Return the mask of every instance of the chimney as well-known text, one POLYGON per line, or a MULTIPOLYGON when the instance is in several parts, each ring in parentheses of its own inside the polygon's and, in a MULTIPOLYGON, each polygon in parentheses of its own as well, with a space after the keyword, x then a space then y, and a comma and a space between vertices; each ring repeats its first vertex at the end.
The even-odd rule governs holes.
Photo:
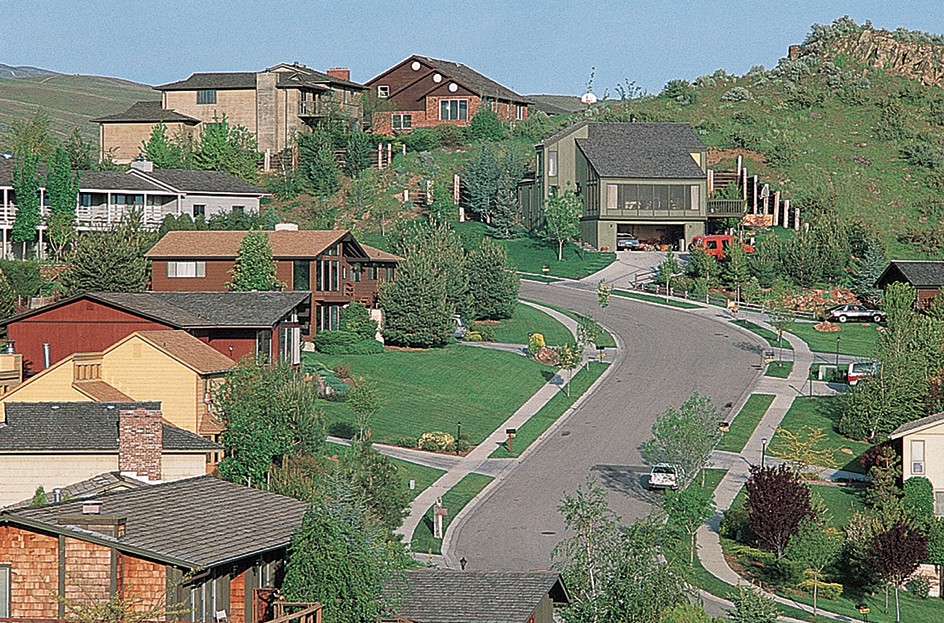
POLYGON ((277 223, 274 228, 275 231, 297 231, 300 229, 296 223, 277 223))
POLYGON ((144 172, 153 172, 153 163, 145 158, 140 156, 129 164, 131 168, 137 170, 144 172))
POLYGON ((57 522, 62 525, 69 525, 117 538, 124 536, 126 532, 126 517, 101 514, 102 500, 85 500, 82 505, 82 514, 78 515, 60 514, 57 522))
POLYGON ((350 70, 346 68, 331 68, 326 71, 328 75, 341 80, 350 81, 350 70))
POLYGON ((139 478, 150 481, 160 481, 162 464, 162 412, 158 410, 151 410, 141 408, 133 410, 122 410, 119 414, 119 472, 134 474, 139 478))

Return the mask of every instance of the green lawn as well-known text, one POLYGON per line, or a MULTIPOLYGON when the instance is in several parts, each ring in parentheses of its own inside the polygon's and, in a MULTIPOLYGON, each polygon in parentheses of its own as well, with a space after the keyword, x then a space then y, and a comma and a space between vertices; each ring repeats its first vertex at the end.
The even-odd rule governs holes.
POLYGON ((836 325, 841 327, 839 331, 831 332, 820 332, 813 329, 814 324, 806 322, 795 322, 790 332, 804 340, 814 352, 836 353, 837 337, 839 337, 839 353, 843 354, 864 357, 872 357, 878 340, 878 325, 871 323, 848 323, 844 325, 836 325))
POLYGON ((787 340, 779 340, 776 332, 772 331, 753 322, 741 319, 733 321, 733 323, 754 333, 766 340, 771 347, 778 347, 782 341, 783 349, 791 350, 792 347, 787 340))
POLYGON ((768 364, 765 376, 783 379, 788 378, 793 369, 793 362, 783 362, 775 361, 768 364))
MULTIPOLYGON (((831 457, 835 465, 823 467, 834 467, 859 473, 864 472, 857 459, 860 455, 872 446, 868 443, 847 439, 834 430, 836 398, 832 397, 797 397, 781 423, 781 428, 797 433, 804 426, 821 429, 826 435, 819 445, 817 449, 832 449, 831 457)), ((767 451, 773 456, 781 456, 784 448, 782 440, 775 436, 767 451)))
MULTIPOLYGON (((596 317, 587 310, 586 314, 580 314, 564 308, 537 301, 533 301, 543 306, 547 307, 565 315, 579 322, 580 319, 586 315, 602 320, 602 310, 595 310, 596 317)), ((604 331, 596 344, 612 348, 616 346, 615 338, 608 332, 604 331)), ((575 339, 571 333, 570 340, 575 339)))
POLYGON ((639 300, 685 309, 698 309, 700 306, 673 298, 667 299, 656 295, 620 290, 614 290, 613 294, 627 298, 639 300))
POLYGON ((558 278, 548 277, 541 275, 525 274, 521 274, 520 278, 524 280, 534 281, 544 283, 556 283, 562 280, 558 278))
POLYGON ((543 433, 576 401, 605 370, 609 364, 590 363, 589 368, 585 367, 575 374, 572 382, 571 397, 566 396, 566 391, 561 391, 556 395, 518 429, 516 436, 512 441, 511 447, 512 453, 508 450, 507 441, 501 445, 491 454, 491 458, 507 458, 520 456, 525 449, 543 433))
MULTIPOLYGON (((453 519, 464 507, 471 500, 491 482, 492 477, 476 474, 469 474, 445 494, 443 496, 443 507, 448 510, 448 514, 444 517, 443 528, 444 534, 453 519)), ((430 553, 437 554, 441 553, 442 540, 433 537, 433 508, 430 508, 414 532, 411 544, 411 550, 416 553, 430 553)))
POLYGON ((427 488, 446 472, 436 468, 420 465, 388 456, 388 460, 397 467, 398 473, 403 483, 403 487, 410 491, 410 500, 414 499, 418 494, 427 488), (415 489, 409 490, 409 485, 410 480, 415 480, 415 489))
POLYGON ((495 330, 497 342, 528 345, 528 333, 542 333, 548 345, 557 345, 574 342, 574 335, 561 323, 547 314, 530 306, 519 303, 515 308, 512 318, 491 325, 495 330))
POLYGON ((844 529, 848 524, 854 512, 864 510, 864 505, 861 498, 863 488, 859 486, 841 485, 819 485, 815 484, 811 486, 812 491, 822 499, 828 509, 828 513, 831 517, 830 525, 838 529, 844 529))
POLYGON ((769 407, 775 396, 768 394, 752 394, 745 403, 741 410, 730 424, 729 430, 725 433, 717 449, 732 452, 741 452, 769 407))
MULTIPOLYGON (((426 432, 441 431, 452 433, 461 420, 463 433, 468 433, 471 444, 479 443, 523 404, 556 373, 556 369, 538 363, 518 354, 482 348, 452 345, 445 348, 413 351, 389 351, 381 354, 332 356, 316 353, 303 353, 303 357, 314 359, 333 369, 340 365, 349 365, 353 378, 370 380, 377 383, 385 404, 369 425, 375 442, 394 443, 403 436, 418 437, 426 432)), ((354 424, 354 416, 347 404, 342 402, 320 401, 318 406, 323 407, 330 432, 333 423, 354 424)))

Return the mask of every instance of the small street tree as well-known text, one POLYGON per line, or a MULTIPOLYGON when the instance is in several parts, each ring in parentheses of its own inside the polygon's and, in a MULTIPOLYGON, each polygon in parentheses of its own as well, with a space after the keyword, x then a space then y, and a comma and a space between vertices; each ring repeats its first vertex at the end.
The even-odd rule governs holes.
POLYGON ((645 442, 642 447, 642 455, 648 464, 668 463, 674 465, 678 474, 681 488, 687 487, 702 469, 708 465, 712 453, 720 441, 722 434, 719 424, 721 420, 709 397, 702 397, 695 393, 677 410, 671 408, 657 417, 652 429, 653 438, 645 442))
POLYGON ((362 381, 345 393, 346 401, 354 413, 359 431, 358 439, 364 440, 369 438, 369 428, 371 419, 380 411, 384 403, 382 395, 376 383, 371 381, 362 381))
POLYGON ((581 365, 583 361, 583 351, 577 344, 569 343, 564 343, 557 350, 560 368, 568 370, 567 395, 569 398, 571 389, 570 385, 573 377, 573 371, 581 365))
POLYGON ((578 315, 577 336, 577 344, 583 354, 588 347, 597 343, 602 334, 602 330, 599 324, 590 316, 578 315))
POLYGON ((797 474, 784 464, 774 467, 763 467, 755 466, 751 468, 751 476, 745 486, 747 493, 746 507, 749 512, 749 521, 750 527, 765 548, 775 553, 778 559, 782 557, 790 540, 797 532, 802 521, 811 515, 811 500, 809 486, 802 482, 797 474))
POLYGON ((876 535, 872 542, 871 559, 885 582, 893 584, 895 593, 896 621, 900 623, 899 587, 906 578, 912 574, 927 557, 928 551, 928 537, 915 527, 911 519, 904 519, 898 521, 887 530, 876 535))
POLYGON ((783 354, 783 334, 792 330, 795 324, 796 312, 784 299, 780 298, 771 303, 770 309, 768 313, 768 319, 770 324, 777 329, 778 338, 779 360, 779 365, 782 366, 783 354))
POLYGON ((786 556, 790 559, 805 563, 814 573, 813 602, 813 615, 817 616, 817 606, 818 588, 823 569, 837 561, 843 549, 844 543, 844 536, 834 528, 828 526, 828 519, 823 515, 807 517, 801 521, 797 532, 790 540, 786 549, 786 556))
POLYGON ((723 280, 728 287, 735 290, 736 294, 736 301, 740 302, 740 296, 741 288, 750 278, 749 259, 739 240, 735 239, 726 251, 723 266, 722 276, 723 280))
POLYGON ((231 291, 261 291, 282 290, 285 286, 276 278, 276 265, 267 233, 259 230, 253 230, 246 233, 241 241, 233 269, 229 271, 232 280, 225 285, 231 291))
POLYGON ((603 314, 602 326, 606 327, 606 318, 605 316, 607 307, 609 306, 613 288, 612 284, 607 284, 605 280, 601 279, 597 286, 597 298, 603 314))
POLYGON ((693 566, 696 548, 696 535, 699 528, 714 512, 713 493, 709 489, 691 486, 683 490, 669 494, 665 500, 665 508, 670 523, 678 527, 690 537, 690 565, 693 566))
POLYGON ((548 237, 558 243, 558 261, 562 261, 562 251, 564 242, 575 238, 579 233, 579 222, 583 207, 581 198, 571 189, 567 189, 565 192, 556 194, 547 199, 542 206, 542 210, 546 223, 546 230, 548 237))
POLYGON ((61 261, 64 248, 73 242, 76 232, 75 228, 76 208, 81 174, 77 171, 74 175, 68 154, 62 147, 56 147, 48 167, 46 185, 46 191, 49 198, 49 210, 46 220, 48 240, 54 251, 57 261, 61 261))

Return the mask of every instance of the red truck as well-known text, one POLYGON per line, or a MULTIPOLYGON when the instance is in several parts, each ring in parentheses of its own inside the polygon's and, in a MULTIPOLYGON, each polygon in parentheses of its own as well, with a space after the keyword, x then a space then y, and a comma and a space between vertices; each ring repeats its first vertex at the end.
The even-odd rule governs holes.
MULTIPOLYGON (((690 247, 692 249, 699 248, 704 250, 709 254, 719 260, 726 254, 728 248, 735 240, 733 236, 729 235, 706 235, 693 237, 690 247)), ((753 246, 741 243, 742 247, 747 254, 753 253, 754 249, 753 246)))

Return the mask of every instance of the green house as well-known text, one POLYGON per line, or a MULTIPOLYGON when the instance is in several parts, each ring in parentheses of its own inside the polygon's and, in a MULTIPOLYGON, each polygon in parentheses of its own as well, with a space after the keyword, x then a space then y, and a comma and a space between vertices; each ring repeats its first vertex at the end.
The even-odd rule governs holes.
POLYGON ((634 236, 644 243, 682 247, 695 236, 704 234, 708 216, 707 203, 708 189, 707 148, 688 123, 612 123, 581 121, 536 145, 536 175, 519 183, 518 198, 522 224, 532 230, 544 227, 540 207, 546 199, 556 193, 572 189, 582 198, 581 241, 599 249, 616 250, 617 235, 634 236))

